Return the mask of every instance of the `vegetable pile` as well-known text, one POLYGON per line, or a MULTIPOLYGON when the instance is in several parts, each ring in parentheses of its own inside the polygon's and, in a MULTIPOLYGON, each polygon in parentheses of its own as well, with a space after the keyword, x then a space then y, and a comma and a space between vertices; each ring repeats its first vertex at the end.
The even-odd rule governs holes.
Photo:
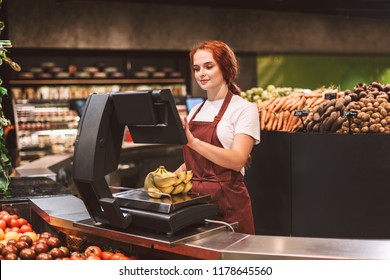
MULTIPOLYGON (((281 96, 276 94, 272 95, 264 101, 257 102, 260 118, 260 126, 261 130, 274 131, 281 131, 290 132, 295 131, 301 126, 300 118, 295 115, 295 110, 303 110, 313 111, 321 104, 326 101, 323 95, 334 90, 332 89, 327 89, 323 88, 311 91, 301 89, 285 88, 279 88, 271 87, 276 89, 274 92, 282 92, 281 96)), ((248 96, 247 92, 245 96, 248 96)))
POLYGON ((298 92, 302 91, 300 89, 296 89, 289 87, 276 87, 273 85, 268 85, 265 89, 261 87, 256 87, 249 89, 244 92, 241 92, 241 97, 251 102, 258 103, 274 98, 283 97, 288 95, 293 92, 298 92))
POLYGON ((244 98, 257 104, 259 110, 260 124, 260 130, 293 132, 300 131, 327 133, 390 133, 390 84, 384 84, 376 81, 368 85, 364 83, 359 83, 351 90, 340 91, 334 87, 324 88, 320 88, 313 91, 289 88, 279 88, 272 86, 268 86, 266 90, 259 88, 253 88, 241 94, 244 98), (296 111, 301 111, 300 114, 296 111))
POLYGON ((345 96, 351 96, 352 101, 346 108, 346 110, 356 112, 357 116, 351 120, 351 124, 350 127, 348 121, 344 121, 341 128, 336 132, 341 133, 347 133, 350 129, 354 133, 390 133, 390 105, 389 101, 390 93, 390 84, 382 84, 378 82, 374 82, 369 85, 362 83, 357 84, 352 91, 345 91, 345 96))
POLYGON ((121 252, 110 250, 104 250, 100 247, 96 245, 91 245, 82 251, 72 251, 66 246, 62 245, 61 240, 56 236, 49 232, 43 232, 39 234, 34 231, 31 224, 26 219, 22 218, 15 214, 11 214, 4 210, 0 212, 0 260, 126 260, 137 259, 133 256, 127 256, 121 252))

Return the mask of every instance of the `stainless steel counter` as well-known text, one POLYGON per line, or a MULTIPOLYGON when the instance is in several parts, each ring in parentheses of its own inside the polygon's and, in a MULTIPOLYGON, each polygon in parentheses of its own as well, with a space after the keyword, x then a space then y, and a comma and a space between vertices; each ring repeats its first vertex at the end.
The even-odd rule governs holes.
POLYGON ((131 229, 126 232, 118 231, 88 223, 89 216, 83 202, 78 198, 72 195, 31 199, 32 209, 51 225, 65 231, 70 231, 97 235, 135 245, 173 253, 193 258, 206 259, 390 259, 390 240, 368 240, 346 239, 311 238, 276 236, 257 236, 231 232, 227 227, 218 225, 200 226, 191 228, 171 237, 161 234, 148 233, 135 229, 131 229))

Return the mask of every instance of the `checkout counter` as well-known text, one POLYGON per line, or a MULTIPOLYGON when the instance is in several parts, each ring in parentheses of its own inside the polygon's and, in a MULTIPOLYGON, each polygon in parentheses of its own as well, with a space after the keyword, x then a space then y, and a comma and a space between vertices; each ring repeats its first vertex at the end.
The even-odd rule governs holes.
MULTIPOLYGON (((120 146, 118 153, 114 155, 114 167, 106 168, 103 173, 74 172, 75 157, 56 158, 52 166, 48 159, 39 161, 45 165, 37 167, 37 163, 31 163, 32 169, 37 170, 41 168, 49 170, 53 167, 61 166, 67 171, 70 164, 75 181, 68 186, 69 190, 59 193, 27 196, 18 203, 28 204, 33 226, 43 230, 49 228, 60 233, 69 244, 77 244, 81 246, 83 242, 93 241, 98 243, 111 244, 124 248, 146 258, 157 259, 329 259, 390 259, 390 239, 361 239, 304 237, 273 235, 250 235, 233 232, 234 224, 228 226, 212 222, 208 217, 168 234, 160 231, 133 226, 131 218, 126 225, 126 216, 121 220, 116 219, 119 214, 115 211, 123 208, 115 204, 115 194, 109 194, 108 205, 98 206, 99 210, 96 215, 94 207, 103 201, 105 204, 107 191, 111 175, 118 171, 115 167, 128 166, 122 170, 131 170, 132 163, 120 161, 119 156, 140 154, 140 158, 147 158, 144 154, 157 155, 159 150, 166 159, 176 159, 180 164, 182 160, 180 146, 172 144, 164 145, 148 145, 130 144, 126 146, 120 146), (82 190, 86 182, 95 189, 95 183, 100 184, 101 176, 105 177, 107 185, 98 185, 104 191, 97 191, 91 205, 85 202, 91 194, 90 190, 82 190), (71 191, 74 186, 77 192, 71 191), (113 223, 110 215, 114 216, 113 223), (91 177, 82 177, 87 175, 91 177), (99 177, 97 181, 95 176, 99 177)), ((25 174, 29 173, 28 165, 17 171, 25 174)), ((139 178, 130 176, 135 184, 144 178, 142 174, 139 178)), ((6 199, 2 199, 2 204, 17 203, 6 199)), ((140 173, 135 164, 134 174, 140 173)), ((83 158, 90 162, 90 158, 83 154, 83 158)), ((122 176, 113 176, 115 181, 122 176)), ((95 156, 95 151, 90 154, 95 156)), ((77 156, 77 144, 75 154, 77 156)), ((177 162, 171 162, 176 166, 177 162)), ((122 126, 118 129, 123 131, 122 126)), ((95 131, 99 132, 100 128, 95 131)))

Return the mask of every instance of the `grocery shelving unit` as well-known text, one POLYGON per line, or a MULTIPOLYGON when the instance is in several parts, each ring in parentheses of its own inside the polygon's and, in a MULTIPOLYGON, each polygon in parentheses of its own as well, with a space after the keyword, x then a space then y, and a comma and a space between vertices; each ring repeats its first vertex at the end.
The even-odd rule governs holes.
POLYGON ((7 80, 11 98, 11 104, 15 126, 16 137, 15 138, 20 164, 51 154, 72 153, 80 116, 71 105, 74 100, 85 100, 89 94, 142 89, 149 89, 170 88, 179 105, 188 93, 190 76, 186 54, 179 52, 107 50, 33 49, 14 49, 12 56, 14 61, 18 62, 22 68, 21 73, 11 73, 7 80), (106 77, 94 77, 97 70, 106 77), (120 78, 111 76, 115 70, 120 78), (66 77, 59 77, 59 70, 66 77), (80 77, 79 73, 88 75, 80 77))

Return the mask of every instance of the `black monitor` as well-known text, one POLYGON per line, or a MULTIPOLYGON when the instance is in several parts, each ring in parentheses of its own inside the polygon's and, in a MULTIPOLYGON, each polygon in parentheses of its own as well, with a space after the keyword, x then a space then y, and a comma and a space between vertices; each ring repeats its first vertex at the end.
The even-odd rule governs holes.
POLYGON ((187 112, 190 112, 191 109, 198 104, 203 102, 206 99, 202 97, 188 97, 185 99, 186 109, 187 107, 187 112))
POLYGON ((144 90, 90 95, 86 101, 76 137, 73 164, 73 171, 74 181, 81 197, 90 215, 95 221, 121 228, 127 228, 131 222, 131 216, 123 214, 105 179, 105 175, 117 170, 125 126, 127 126, 135 143, 186 144, 187 140, 173 97, 169 88, 161 90, 144 90))
POLYGON ((80 118, 82 115, 83 111, 86 101, 85 99, 72 99, 68 102, 70 102, 70 104, 69 108, 72 110, 76 111, 76 112, 80 118))

